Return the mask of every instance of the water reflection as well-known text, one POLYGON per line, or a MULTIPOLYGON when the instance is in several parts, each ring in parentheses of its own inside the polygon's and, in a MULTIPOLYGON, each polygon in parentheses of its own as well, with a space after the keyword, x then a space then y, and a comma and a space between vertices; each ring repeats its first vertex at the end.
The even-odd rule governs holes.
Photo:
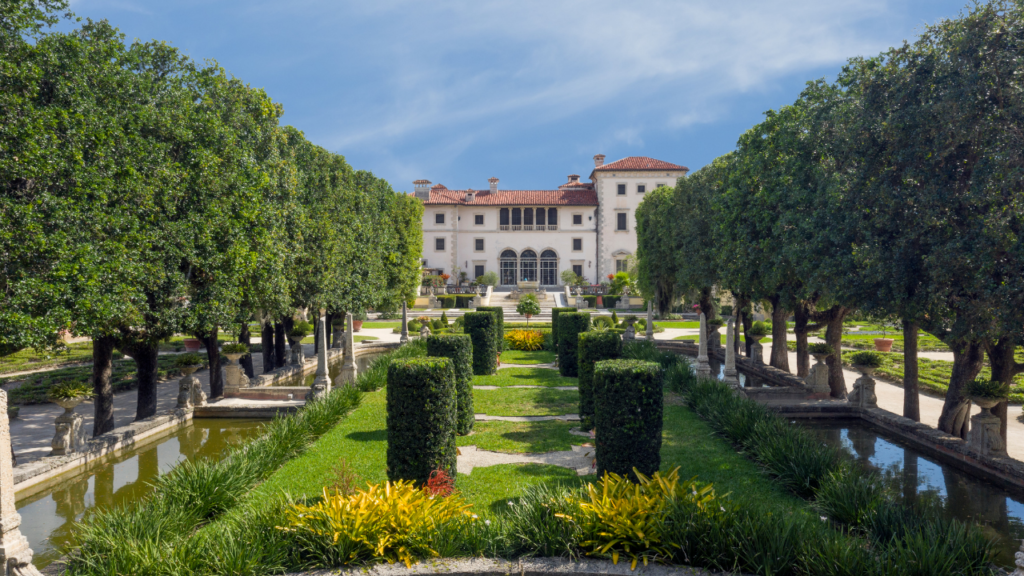
POLYGON ((59 549, 72 541, 74 525, 90 510, 103 509, 137 500, 150 491, 149 482, 162 473, 168 472, 183 459, 219 459, 226 447, 239 443, 257 434, 265 422, 252 420, 216 419, 197 419, 166 438, 144 446, 139 450, 126 450, 105 458, 90 466, 88 471, 66 479, 49 489, 18 500, 16 506, 22 517, 22 530, 35 553, 34 565, 41 568, 60 557, 59 549))
POLYGON ((1018 550, 1024 534, 1024 497, 1007 491, 935 460, 861 422, 834 422, 808 423, 802 424, 818 434, 829 444, 841 447, 850 454, 863 466, 880 471, 892 473, 894 478, 899 481, 902 494, 907 501, 915 502, 927 497, 937 499, 948 514, 961 520, 979 522, 996 539, 999 555, 997 564, 1013 567, 1013 554, 1018 550))

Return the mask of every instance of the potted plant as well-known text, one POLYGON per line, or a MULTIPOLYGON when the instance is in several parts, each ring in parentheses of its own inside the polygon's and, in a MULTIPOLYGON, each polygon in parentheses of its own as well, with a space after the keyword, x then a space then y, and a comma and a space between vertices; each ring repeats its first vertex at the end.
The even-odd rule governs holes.
POLYGON ((353 312, 353 332, 360 332, 363 322, 367 320, 367 316, 365 310, 361 310, 357 312, 353 312))
POLYGON ((196 353, 200 350, 202 345, 202 341, 196 338, 191 337, 187 337, 183 339, 184 348, 186 352, 196 353))
POLYGON ((892 338, 887 338, 887 331, 894 328, 894 324, 888 320, 882 320, 877 323, 881 330, 882 338, 874 338, 875 350, 881 352, 890 352, 894 341, 892 338))
POLYGON ((526 317, 528 327, 530 318, 534 315, 540 314, 541 309, 539 302, 534 294, 525 294, 519 301, 516 307, 516 312, 526 317))
POLYGON ((88 384, 83 382, 67 381, 58 384, 50 388, 47 393, 48 399, 65 409, 65 413, 71 413, 81 403, 85 400, 93 396, 93 388, 88 384))
POLYGON ((755 344, 768 335, 769 331, 767 324, 762 321, 754 321, 747 333, 747 335, 755 344))
POLYGON ((189 376, 196 371, 203 365, 203 361, 200 355, 193 352, 180 354, 175 357, 174 362, 175 367, 178 368, 185 377, 189 376))
POLYGON ((222 345, 221 352, 233 362, 237 362, 242 357, 249 353, 249 349, 248 346, 242 343, 230 343, 222 345))
POLYGON ((982 410, 983 415, 990 414, 990 409, 1008 398, 1009 392, 1009 386, 1001 382, 979 378, 969 382, 966 388, 966 392, 973 402, 979 406, 982 410))
POLYGON ((853 365, 853 368, 862 374, 870 377, 876 369, 882 366, 883 358, 878 352, 870 351, 861 351, 855 353, 850 356, 850 360, 853 365))
POLYGON ((825 343, 812 343, 808 345, 808 351, 813 358, 818 362, 822 362, 830 355, 834 352, 833 348, 829 345, 825 343))
POLYGON ((289 342, 293 347, 300 344, 302 340, 312 332, 313 328, 311 324, 303 321, 299 321, 294 324, 292 329, 288 332, 288 338, 289 342))

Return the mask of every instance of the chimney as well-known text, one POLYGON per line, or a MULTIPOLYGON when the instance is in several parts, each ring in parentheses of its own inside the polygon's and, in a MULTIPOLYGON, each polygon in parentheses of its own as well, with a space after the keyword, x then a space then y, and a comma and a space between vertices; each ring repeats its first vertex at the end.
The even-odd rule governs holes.
POLYGON ((475 192, 473 189, 469 189, 466 193, 465 198, 465 202, 470 203, 474 201, 475 197, 475 192))
POLYGON ((429 194, 431 183, 429 180, 422 179, 413 181, 415 193, 415 197, 424 201, 429 201, 429 194))
POLYGON ((492 193, 496 193, 498 189, 498 185, 499 179, 495 177, 491 177, 490 179, 489 177, 490 191, 492 193))
POLYGON ((604 164, 605 156, 604 154, 598 154, 593 157, 595 164, 595 168, 600 167, 604 164))
POLYGON ((579 180, 580 176, 576 174, 569 174, 568 179, 570 184, 574 184, 579 183, 579 180))

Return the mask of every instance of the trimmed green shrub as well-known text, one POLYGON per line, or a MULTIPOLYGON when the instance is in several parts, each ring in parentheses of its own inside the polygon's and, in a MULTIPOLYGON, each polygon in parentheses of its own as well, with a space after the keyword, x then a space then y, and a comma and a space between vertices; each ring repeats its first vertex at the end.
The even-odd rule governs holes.
POLYGON ((456 295, 455 300, 456 304, 455 305, 456 308, 469 308, 473 297, 472 295, 456 295))
POLYGON ((613 309, 621 298, 621 296, 606 295, 602 297, 603 307, 607 309, 613 309))
POLYGON ((570 312, 559 315, 558 342, 559 371, 562 376, 574 377, 578 376, 578 360, 577 355, 579 334, 590 330, 591 323, 590 314, 586 312, 570 312))
POLYGON ((552 309, 552 337, 557 353, 558 333, 558 318, 561 313, 576 312, 576 308, 564 307, 557 307, 552 309))
POLYGON ((495 374, 497 367, 497 355, 501 349, 498 345, 497 336, 500 332, 496 313, 488 311, 480 311, 464 314, 464 331, 471 337, 473 349, 473 374, 478 375, 486 375, 495 374))
POLYGON ((831 346, 826 343, 812 343, 808 345, 808 353, 813 354, 823 354, 828 355, 832 354, 834 350, 831 346))
POLYGON ((410 333, 418 333, 422 327, 422 323, 416 320, 412 320, 407 322, 407 328, 410 333))
POLYGON ((659 470, 663 420, 663 369, 659 364, 635 360, 606 360, 596 363, 594 371, 594 384, 597 474, 600 478, 605 472, 612 472, 636 480, 634 469, 648 476, 659 470))
POLYGON ((612 318, 605 316, 600 316, 593 319, 593 327, 602 327, 606 329, 610 329, 614 327, 614 322, 612 318))
POLYGON ((426 339, 428 357, 445 357, 451 359, 454 367, 457 402, 456 433, 460 435, 468 434, 472 430, 475 418, 473 407, 472 385, 473 371, 473 349, 471 337, 467 335, 432 335, 426 339))
POLYGON ((850 355, 851 362, 855 365, 867 366, 876 368, 882 365, 883 361, 883 357, 878 352, 868 351, 861 351, 850 355))
POLYGON ((597 295, 586 295, 582 297, 587 303, 589 308, 595 309, 596 305, 597 295))
POLYGON ((456 299, 455 295, 444 295, 440 296, 436 296, 437 301, 440 308, 449 309, 455 307, 456 299))
POLYGON ((499 351, 503 350, 504 334, 505 333, 504 326, 503 307, 479 307, 475 310, 478 312, 491 312, 495 315, 497 323, 497 331, 495 337, 497 349, 499 351))
POLYGON ((764 336, 768 335, 771 331, 771 326, 767 323, 763 321, 756 321, 752 323, 751 328, 746 332, 751 336, 764 336))
POLYGON ((444 312, 443 310, 441 318, 440 316, 440 321, 444 326, 448 326, 449 322, 445 311, 444 312))
MULTIPOLYGON (((621 358, 622 354, 622 341, 620 336, 612 332, 587 332, 579 334, 578 351, 578 389, 580 402, 579 413, 582 430, 589 430, 593 428, 594 409, 594 396, 593 379, 595 363, 599 361, 621 358)), ((608 318, 595 318, 595 322, 599 320, 608 318)))
POLYGON ((409 358, 392 361, 388 368, 386 393, 387 407, 387 473, 390 481, 409 480, 422 484, 428 480, 432 471, 443 470, 452 478, 456 478, 456 447, 455 443, 456 409, 455 374, 454 364, 449 358, 409 358))

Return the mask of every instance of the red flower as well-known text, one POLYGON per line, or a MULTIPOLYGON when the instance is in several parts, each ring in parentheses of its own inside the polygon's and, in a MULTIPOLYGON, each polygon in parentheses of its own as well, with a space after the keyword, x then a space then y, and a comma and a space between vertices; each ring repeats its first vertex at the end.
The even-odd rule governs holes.
POLYGON ((615 276, 614 274, 608 274, 607 277, 609 280, 613 280, 615 276))
POLYGON ((426 491, 432 495, 437 496, 445 497, 453 493, 455 489, 453 479, 443 470, 437 469, 432 472, 425 487, 426 491))

